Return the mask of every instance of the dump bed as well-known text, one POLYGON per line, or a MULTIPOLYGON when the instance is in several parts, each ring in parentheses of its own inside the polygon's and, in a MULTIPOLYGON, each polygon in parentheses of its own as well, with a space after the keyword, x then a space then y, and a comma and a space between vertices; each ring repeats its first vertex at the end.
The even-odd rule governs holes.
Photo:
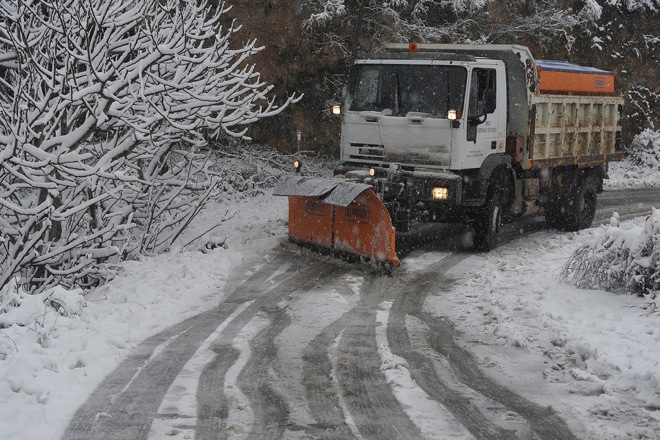
POLYGON ((530 125, 526 162, 527 168, 541 168, 564 165, 591 166, 605 161, 620 160, 624 157, 620 149, 620 136, 621 130, 620 111, 623 101, 620 97, 533 94, 531 98, 530 125))

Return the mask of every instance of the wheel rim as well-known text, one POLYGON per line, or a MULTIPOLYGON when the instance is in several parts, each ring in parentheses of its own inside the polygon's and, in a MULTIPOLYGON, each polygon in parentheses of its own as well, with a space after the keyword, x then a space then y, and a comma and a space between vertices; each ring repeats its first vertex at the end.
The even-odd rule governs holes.
POLYGON ((585 213, 586 209, 585 210, 586 204, 586 194, 582 194, 582 197, 579 198, 578 207, 577 212, 583 217, 585 213))
POLYGON ((491 223, 491 235, 493 236, 493 240, 499 233, 501 228, 501 215, 502 211, 499 205, 493 206, 493 213, 491 223))

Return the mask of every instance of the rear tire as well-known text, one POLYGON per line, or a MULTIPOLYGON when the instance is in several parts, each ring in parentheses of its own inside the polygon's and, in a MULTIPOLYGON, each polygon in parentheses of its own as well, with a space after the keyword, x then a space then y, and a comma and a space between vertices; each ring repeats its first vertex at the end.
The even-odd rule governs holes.
POLYGON ((568 231, 576 231, 587 228, 591 226, 595 217, 597 201, 598 180, 594 175, 590 175, 583 179, 577 188, 572 192, 566 205, 566 222, 565 229, 568 231))
POLYGON ((557 229, 564 229, 566 226, 566 217, 567 215, 565 205, 562 200, 555 199, 548 202, 545 206, 545 218, 547 227, 557 229))

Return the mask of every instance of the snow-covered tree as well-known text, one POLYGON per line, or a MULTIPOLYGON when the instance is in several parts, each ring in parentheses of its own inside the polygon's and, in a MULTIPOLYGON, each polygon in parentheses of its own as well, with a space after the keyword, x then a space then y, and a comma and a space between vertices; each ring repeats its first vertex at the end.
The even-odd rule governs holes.
POLYGON ((370 50, 386 41, 450 42, 459 43, 514 43, 526 38, 542 46, 556 45, 559 40, 569 49, 576 40, 569 31, 586 19, 555 0, 541 0, 534 2, 518 0, 509 1, 491 0, 300 0, 307 17, 303 23, 304 28, 316 36, 320 46, 338 49, 345 55, 354 56, 358 50, 370 50))
POLYGON ((660 131, 647 129, 635 137, 628 149, 627 160, 636 167, 638 167, 642 172, 650 170, 660 170, 660 131))
POLYGON ((272 87, 264 83, 249 58, 260 50, 254 40, 240 45, 233 40, 240 28, 226 18, 227 7, 194 0, 3 0, 0 4, 0 272, 0 290, 16 277, 33 292, 57 283, 86 286, 98 284, 104 276, 99 266, 141 252, 154 252, 168 247, 197 214, 217 183, 205 157, 197 151, 210 138, 226 134, 245 138, 247 124, 278 113, 297 98, 291 95, 278 106, 270 95, 272 87))
POLYGON ((634 136, 646 129, 657 129, 660 118, 660 85, 657 80, 657 72, 660 67, 660 25, 660 0, 590 0, 601 8, 598 18, 585 28, 582 43, 585 47, 580 51, 586 55, 582 59, 589 63, 617 72, 616 84, 625 99, 623 126, 623 143, 629 146, 634 136))

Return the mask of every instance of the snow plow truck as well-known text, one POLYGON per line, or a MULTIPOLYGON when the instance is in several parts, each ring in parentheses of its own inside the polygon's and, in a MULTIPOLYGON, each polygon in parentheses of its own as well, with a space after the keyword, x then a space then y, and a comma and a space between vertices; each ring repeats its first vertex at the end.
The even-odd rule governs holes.
POLYGON ((564 62, 535 60, 526 46, 512 45, 411 44, 389 44, 382 51, 359 57, 352 67, 341 104, 331 111, 342 116, 340 160, 332 179, 309 178, 297 173, 280 178, 274 194, 289 197, 289 240, 340 255, 352 255, 397 267, 401 264, 395 250, 396 233, 408 231, 413 224, 429 222, 464 223, 473 226, 475 248, 483 252, 496 248, 502 224, 518 217, 544 211, 547 226, 572 231, 590 227, 595 215, 597 196, 602 190, 608 162, 622 159, 621 140, 622 98, 614 94, 614 73, 564 62))

